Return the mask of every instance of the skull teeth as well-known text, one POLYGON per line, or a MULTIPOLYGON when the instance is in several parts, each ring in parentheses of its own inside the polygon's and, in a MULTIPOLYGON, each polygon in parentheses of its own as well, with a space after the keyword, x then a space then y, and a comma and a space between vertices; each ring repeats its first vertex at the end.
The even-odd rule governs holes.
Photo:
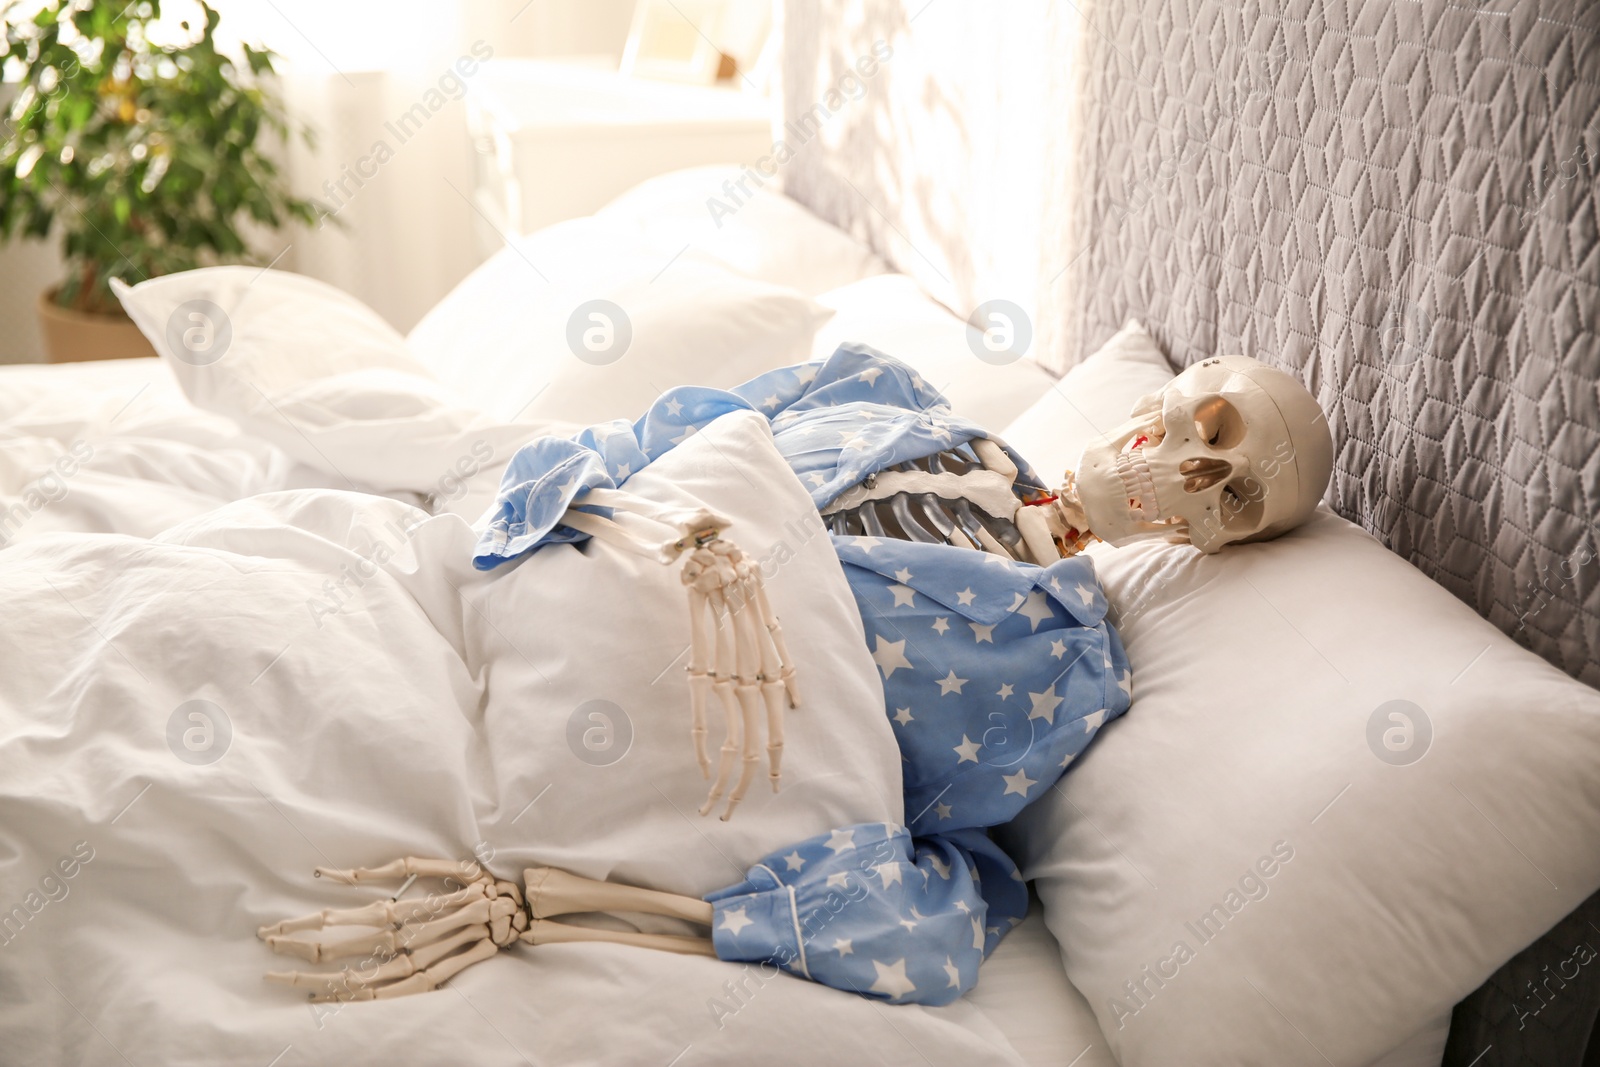
POLYGON ((1130 512, 1137 518, 1150 522, 1159 522, 1161 518, 1153 478, 1141 447, 1131 445, 1116 456, 1116 471, 1128 499, 1130 512))

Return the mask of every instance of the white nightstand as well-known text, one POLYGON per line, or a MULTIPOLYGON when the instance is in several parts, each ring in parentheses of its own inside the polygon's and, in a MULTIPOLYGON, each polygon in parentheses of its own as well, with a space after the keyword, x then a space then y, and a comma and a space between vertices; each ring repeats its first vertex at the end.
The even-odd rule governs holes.
MULTIPOLYGON (((560 220, 590 214, 643 179, 681 168, 707 164, 752 164, 770 151, 772 142, 771 101, 730 88, 705 88, 624 77, 608 67, 615 61, 496 59, 475 79, 466 98, 469 127, 477 153, 476 199, 478 208, 503 231, 527 233, 560 220)), ((500 247, 499 236, 484 233, 486 251, 500 247)))

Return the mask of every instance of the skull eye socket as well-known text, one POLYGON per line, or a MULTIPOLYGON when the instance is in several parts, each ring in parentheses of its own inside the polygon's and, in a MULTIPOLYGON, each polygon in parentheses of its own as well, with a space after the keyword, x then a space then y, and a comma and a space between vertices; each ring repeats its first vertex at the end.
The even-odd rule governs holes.
POLYGON ((1228 400, 1219 395, 1213 395, 1203 400, 1196 409, 1195 418, 1196 431, 1200 439, 1212 448, 1227 449, 1236 447, 1244 438, 1247 427, 1241 414, 1228 400))
POLYGON ((1260 525, 1264 512, 1264 487, 1251 478, 1229 483, 1223 488, 1220 500, 1220 514, 1223 527, 1229 531, 1253 531, 1260 525))

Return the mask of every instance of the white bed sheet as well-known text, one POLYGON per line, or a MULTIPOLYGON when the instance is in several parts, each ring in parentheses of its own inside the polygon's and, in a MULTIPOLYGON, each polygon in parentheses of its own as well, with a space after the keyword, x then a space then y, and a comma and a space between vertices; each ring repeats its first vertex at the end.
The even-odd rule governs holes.
POLYGON ((52 532, 104 532, 146 537, 236 499, 283 489, 332 486, 334 482, 267 443, 241 433, 230 420, 198 410, 190 404, 167 367, 155 358, 59 365, 11 365, 0 367, 0 547, 52 532))
POLYGON ((1026 919, 1008 934, 980 971, 980 981, 965 999, 983 1012, 1031 1067, 1117 1067, 1087 1001, 1069 982, 1061 961, 1058 944, 1044 922, 1041 904, 1034 898, 1026 919))
MULTIPOLYGON (((803 1046, 822 1062, 1013 1066, 1021 1061, 976 1007, 894 1008, 789 977, 758 979, 753 968, 607 945, 520 947, 424 997, 322 1010, 261 982, 262 969, 280 965, 250 934, 258 923, 377 894, 344 893, 306 877, 310 865, 378 861, 396 854, 459 855, 463 842, 498 842, 493 864, 509 873, 533 861, 530 829, 605 783, 590 778, 556 781, 519 760, 553 759, 565 776, 575 767, 558 744, 489 742, 538 684, 515 672, 539 672, 539 651, 519 667, 543 620, 514 590, 536 597, 548 584, 527 564, 491 578, 470 568, 471 529, 449 515, 420 522, 400 504, 367 495, 309 490, 265 495, 211 512, 152 541, 115 537, 41 538, 0 551, 0 583, 14 612, 27 621, 0 649, 0 900, 13 920, 0 945, 0 1061, 47 1065, 128 1061, 167 1064, 353 1063, 381 1056, 386 1063, 748 1063, 803 1046), (230 742, 211 763, 182 758, 170 714, 197 697, 213 701, 230 742), (359 611, 306 615, 330 574, 359 572, 359 611), (556 792, 534 809, 540 779, 556 792)), ((695 775, 662 777, 660 816, 681 839, 664 864, 703 850, 716 870, 724 862, 710 828, 682 815, 704 791, 695 775)), ((720 840, 756 827, 761 805, 798 804, 829 826, 858 819, 797 783, 777 798, 751 799, 720 840)), ((715 426, 668 457, 703 472, 720 466, 715 426)), ((803 649, 806 618, 849 646, 848 627, 799 610, 790 639, 803 649)), ((819 780, 857 789, 868 776, 825 756, 819 780)), ((789 503, 772 508, 770 539, 783 515, 809 503, 792 477, 789 503)), ((655 571, 657 600, 682 610, 676 580, 655 571)), ((873 776, 892 794, 893 744, 881 719, 884 774, 873 776)), ((781 462, 770 446, 763 486, 780 482, 781 462)), ((855 678, 871 679, 873 667, 858 642, 855 678)), ((835 571, 835 604, 848 616, 854 610, 835 571)), ((564 653, 545 636, 548 677, 564 653)), ((860 706, 820 688, 822 706, 860 706)), ((665 751, 641 721, 639 744, 665 751)), ((624 829, 637 804, 606 819, 624 829)), ((740 492, 723 477, 714 492, 740 492)), ((825 538, 809 545, 831 557, 825 538)))

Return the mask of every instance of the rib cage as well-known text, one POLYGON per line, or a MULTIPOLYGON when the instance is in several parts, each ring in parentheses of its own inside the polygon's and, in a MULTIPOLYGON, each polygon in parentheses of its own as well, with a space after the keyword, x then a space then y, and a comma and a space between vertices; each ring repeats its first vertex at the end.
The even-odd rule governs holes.
MULTIPOLYGON (((984 534, 1003 547, 1012 559, 1027 558, 1021 548, 1022 536, 1013 522, 988 515, 960 498, 946 499, 933 494, 900 493, 893 496, 836 512, 824 518, 831 532, 846 535, 869 535, 882 538, 946 544, 958 547, 983 549, 984 534)), ((968 444, 885 468, 894 471, 962 474, 983 468, 976 454, 968 444)), ((876 474, 865 479, 868 486, 875 484, 876 474)))

